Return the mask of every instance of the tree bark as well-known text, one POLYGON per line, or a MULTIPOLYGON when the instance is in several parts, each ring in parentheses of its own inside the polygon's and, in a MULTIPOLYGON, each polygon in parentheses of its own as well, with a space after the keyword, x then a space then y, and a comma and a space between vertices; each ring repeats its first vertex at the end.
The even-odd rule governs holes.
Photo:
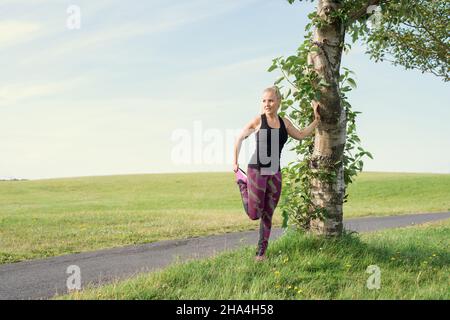
POLYGON ((321 98, 317 101, 320 105, 321 123, 315 133, 314 149, 310 165, 313 171, 325 171, 329 173, 334 172, 337 178, 334 182, 325 182, 318 179, 313 179, 311 185, 312 202, 316 207, 325 208, 328 214, 326 220, 314 219, 310 220, 310 230, 315 233, 330 236, 342 234, 343 225, 343 201, 345 193, 343 158, 346 140, 346 113, 341 104, 339 88, 339 74, 345 34, 345 27, 339 19, 331 16, 333 12, 339 9, 340 5, 339 0, 318 0, 317 13, 326 23, 314 30, 313 39, 314 44, 319 48, 318 52, 311 52, 308 57, 308 63, 313 65, 315 70, 330 86, 321 88, 321 98))

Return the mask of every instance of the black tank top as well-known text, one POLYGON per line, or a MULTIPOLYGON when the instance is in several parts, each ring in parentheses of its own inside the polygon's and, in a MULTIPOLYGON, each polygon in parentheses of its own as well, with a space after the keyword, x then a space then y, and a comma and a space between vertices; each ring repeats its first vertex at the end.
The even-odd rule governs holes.
POLYGON ((261 114, 261 126, 256 135, 256 149, 249 162, 248 166, 250 167, 259 169, 272 167, 272 162, 274 162, 274 167, 278 172, 280 169, 280 164, 281 152, 288 139, 287 131, 284 122, 278 114, 280 124, 280 128, 271 128, 268 124, 266 114, 261 114), (271 143, 273 138, 275 139, 273 144, 271 143), (272 149, 274 149, 273 155, 272 153, 272 149), (275 140, 278 136, 278 141, 275 140))

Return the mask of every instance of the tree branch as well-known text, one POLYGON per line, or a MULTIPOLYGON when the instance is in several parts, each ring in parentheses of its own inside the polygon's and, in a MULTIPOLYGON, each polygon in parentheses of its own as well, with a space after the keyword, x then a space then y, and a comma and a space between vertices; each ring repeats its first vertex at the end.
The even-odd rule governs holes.
POLYGON ((281 71, 284 77, 289 84, 291 84, 291 86, 295 89, 297 89, 296 85, 291 82, 291 81, 281 66, 279 66, 279 68, 281 71))
POLYGON ((442 48, 444 52, 448 50, 448 46, 446 46, 446 44, 442 42, 442 40, 437 37, 426 27, 422 24, 423 25, 416 24, 418 25, 413 25, 407 22, 401 22, 405 25, 409 27, 414 29, 418 28, 422 29, 431 37, 435 40, 435 44, 441 47, 441 50, 442 48))

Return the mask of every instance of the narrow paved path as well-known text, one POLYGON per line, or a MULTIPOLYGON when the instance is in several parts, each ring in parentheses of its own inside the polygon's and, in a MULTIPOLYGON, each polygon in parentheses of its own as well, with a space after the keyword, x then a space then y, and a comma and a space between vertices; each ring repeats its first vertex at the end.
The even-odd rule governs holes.
MULTIPOLYGON (((258 231, 249 231, 180 240, 171 240, 145 244, 56 257, 52 258, 28 261, 10 264, 0 265, 0 299, 46 299, 58 294, 63 294, 67 292, 66 282, 70 274, 66 273, 68 266, 75 265, 80 268, 82 286, 91 283, 106 283, 115 279, 123 279, 134 275, 138 273, 151 271, 165 267, 176 261, 184 261, 188 259, 208 257, 220 252, 237 248, 247 245, 256 245, 258 238, 258 231)), ((390 228, 401 227, 450 218, 450 211, 441 213, 416 214, 396 216, 359 218, 344 220, 345 229, 361 232, 367 232, 390 228)), ((282 234, 282 229, 274 228, 271 235, 271 242, 282 234)))

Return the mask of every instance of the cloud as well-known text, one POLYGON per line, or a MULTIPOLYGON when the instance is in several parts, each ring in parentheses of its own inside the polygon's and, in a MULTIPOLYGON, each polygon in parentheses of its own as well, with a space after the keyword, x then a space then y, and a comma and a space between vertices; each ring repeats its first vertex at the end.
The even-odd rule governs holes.
MULTIPOLYGON (((144 20, 129 22, 125 22, 115 19, 98 26, 98 30, 90 29, 83 23, 85 18, 83 6, 81 6, 81 30, 65 31, 70 33, 71 39, 67 36, 63 42, 28 57, 21 61, 20 64, 33 64, 39 61, 51 61, 55 58, 63 56, 69 53, 75 53, 87 50, 93 51, 95 47, 109 45, 117 45, 120 41, 139 36, 147 36, 171 31, 183 26, 221 15, 255 2, 257 0, 243 0, 235 1, 226 0, 216 1, 213 6, 210 1, 201 0, 195 1, 184 2, 158 9, 153 15, 146 15, 144 20)), ((108 9, 114 9, 114 6, 108 9)), ((146 10, 145 7, 140 10, 146 10)))
POLYGON ((274 57, 273 55, 268 55, 250 59, 248 59, 235 62, 222 66, 217 67, 213 67, 199 72, 198 75, 204 77, 225 77, 227 76, 236 77, 237 74, 248 73, 265 73, 270 66, 274 57))
POLYGON ((240 90, 245 90, 250 82, 253 82, 257 79, 263 82, 272 81, 276 74, 271 74, 266 71, 269 68, 274 57, 273 55, 266 55, 255 58, 246 59, 233 62, 218 66, 211 67, 192 72, 181 74, 172 80, 172 85, 177 88, 177 93, 189 95, 194 94, 200 87, 204 95, 222 99, 233 96, 240 90))
POLYGON ((1 2, 0 0, 0 5, 4 5, 15 4, 13 5, 20 4, 28 4, 26 5, 33 4, 38 4, 40 5, 50 3, 56 3, 60 0, 2 0, 1 2))
POLYGON ((36 36, 41 29, 41 25, 37 23, 29 21, 7 20, 0 22, 0 46, 5 47, 9 46, 32 39, 36 36))
POLYGON ((0 89, 0 105, 11 104, 25 99, 52 95, 63 92, 76 86, 80 83, 85 83, 85 79, 79 78, 73 78, 75 79, 63 80, 65 81, 52 82, 41 84, 13 84, 3 85, 0 89))

